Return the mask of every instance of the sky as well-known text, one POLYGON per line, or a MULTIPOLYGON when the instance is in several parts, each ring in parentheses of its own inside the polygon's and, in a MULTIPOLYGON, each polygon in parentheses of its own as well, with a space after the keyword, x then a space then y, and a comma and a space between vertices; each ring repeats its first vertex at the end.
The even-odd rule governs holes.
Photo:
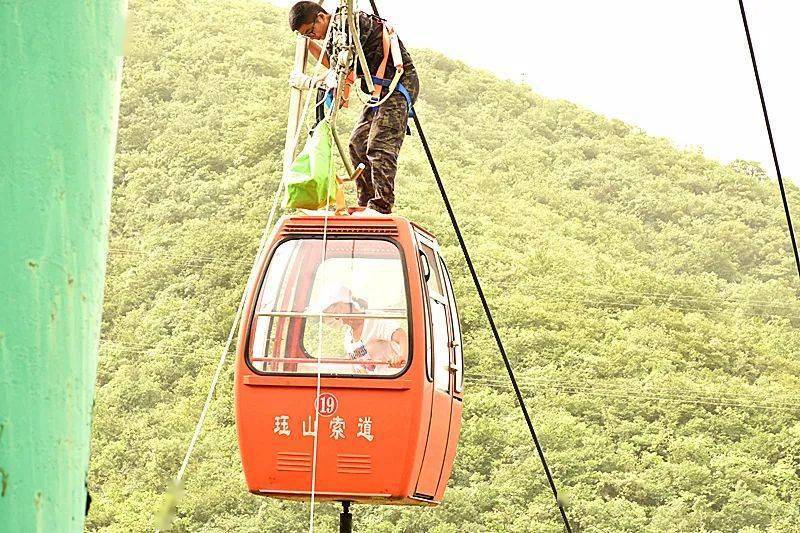
MULTIPOLYGON (((737 0, 602 0, 506 0, 497 4, 446 0, 376 0, 380 11, 394 26, 408 48, 431 48, 502 77, 528 83, 536 93, 551 98, 568 100, 601 114, 633 124, 653 135, 668 137, 679 147, 700 147, 705 155, 725 163, 738 159, 757 160, 770 176, 776 176, 737 0)), ((796 58, 800 47, 800 3, 795 0, 745 0, 745 4, 782 174, 800 184, 800 76, 796 58)), ((289 6, 292 0, 273 0, 276 5, 289 6)), ((360 0, 360 8, 369 11, 369 0, 360 0)), ((336 6, 336 1, 326 0, 325 7, 336 6)))

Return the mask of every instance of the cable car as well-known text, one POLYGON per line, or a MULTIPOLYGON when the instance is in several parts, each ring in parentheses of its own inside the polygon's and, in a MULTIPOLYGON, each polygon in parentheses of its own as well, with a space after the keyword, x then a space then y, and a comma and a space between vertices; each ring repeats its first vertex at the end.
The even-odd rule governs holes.
POLYGON ((311 496, 313 476, 314 497, 318 500, 379 504, 431 505, 441 503, 451 472, 461 425, 464 375, 460 327, 451 281, 434 236, 402 216, 350 216, 357 208, 342 216, 284 216, 251 275, 238 342, 235 382, 235 407, 239 447, 248 488, 252 493, 287 499, 307 499, 311 496))

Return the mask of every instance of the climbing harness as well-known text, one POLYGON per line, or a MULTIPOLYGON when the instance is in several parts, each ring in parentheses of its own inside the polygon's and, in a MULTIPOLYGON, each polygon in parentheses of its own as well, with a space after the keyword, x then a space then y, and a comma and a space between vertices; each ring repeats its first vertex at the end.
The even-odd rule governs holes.
MULTIPOLYGON (((386 101, 394 91, 397 86, 404 72, 404 66, 399 43, 399 38, 392 28, 384 21, 382 25, 383 41, 383 58, 375 74, 371 76, 365 70, 364 77, 371 80, 376 85, 368 102, 364 102, 367 107, 377 107, 386 101), (395 68, 395 72, 391 80, 384 79, 388 62, 390 54, 395 68), (381 99, 382 87, 388 87, 387 94, 381 99)), ((411 108, 410 103, 410 97, 407 97, 409 104, 409 111, 411 108)), ((407 95, 407 90, 404 89, 407 95)))
MULTIPOLYGON (((380 78, 376 76, 372 76, 373 82, 377 85, 386 85, 388 82, 390 85, 390 90, 397 90, 405 99, 407 103, 409 112, 409 118, 413 118, 414 114, 413 102, 410 94, 405 86, 400 82, 397 83, 393 89, 391 86, 392 81, 380 78)), ((388 98, 388 94, 384 101, 388 98)), ((374 107, 373 105, 368 107, 374 107)))

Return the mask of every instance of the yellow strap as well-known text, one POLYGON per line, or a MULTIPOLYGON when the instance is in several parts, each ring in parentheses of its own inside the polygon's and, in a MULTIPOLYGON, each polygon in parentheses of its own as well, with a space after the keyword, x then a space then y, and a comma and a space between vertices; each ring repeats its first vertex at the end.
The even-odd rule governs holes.
POLYGON ((356 168, 352 176, 345 178, 336 177, 337 189, 335 199, 336 215, 345 215, 349 214, 348 212, 346 200, 344 192, 344 184, 347 182, 356 180, 361 175, 365 169, 365 165, 361 162, 356 168))
POLYGON ((337 187, 335 198, 336 209, 335 212, 338 215, 347 214, 347 205, 343 189, 343 187, 337 187))

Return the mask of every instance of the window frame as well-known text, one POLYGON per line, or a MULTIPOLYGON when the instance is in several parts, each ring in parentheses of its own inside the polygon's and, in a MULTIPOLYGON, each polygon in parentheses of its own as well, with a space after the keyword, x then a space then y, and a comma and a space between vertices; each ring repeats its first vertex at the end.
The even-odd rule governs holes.
MULTIPOLYGON (((350 234, 327 235, 327 240, 385 241, 394 245, 398 250, 402 268, 406 301, 406 320, 408 328, 408 357, 405 367, 397 373, 389 375, 351 374, 342 374, 320 373, 322 378, 368 379, 379 379, 386 380, 397 379, 405 375, 412 366, 414 355, 413 331, 414 327, 414 312, 410 290, 409 273, 404 247, 400 241, 392 237, 350 234)), ((262 273, 256 281, 258 287, 253 300, 252 309, 248 317, 248 329, 245 341, 245 351, 244 355, 245 363, 249 370, 257 375, 266 376, 296 378, 316 377, 318 373, 294 372, 275 372, 263 371, 255 368, 252 361, 253 351, 253 341, 257 319, 258 304, 261 298, 268 272, 276 252, 281 246, 290 241, 323 240, 323 235, 315 234, 300 234, 282 238, 273 245, 262 273)), ((299 334, 301 344, 307 321, 304 319, 299 334)), ((323 263, 324 255, 314 271, 315 272, 323 263)), ((307 355, 305 347, 301 345, 302 352, 307 355)), ((313 357, 309 357, 309 363, 317 360, 313 357)))
POLYGON ((441 392, 446 392, 449 396, 454 396, 454 388, 448 383, 447 392, 436 386, 434 353, 433 310, 432 299, 438 304, 442 304, 445 308, 445 326, 447 330, 448 344, 448 361, 450 361, 450 349, 449 342, 452 327, 450 323, 448 297, 445 290, 441 294, 431 291, 429 285, 430 280, 426 279, 422 268, 422 257, 424 256, 429 268, 430 276, 436 276, 439 286, 443 289, 447 289, 438 263, 440 257, 438 241, 415 230, 417 260, 420 270, 420 282, 423 288, 423 305, 425 309, 425 332, 426 336, 425 351, 425 360, 426 376, 430 384, 441 392), (430 259, 421 247, 426 246, 433 253, 430 259))
POLYGON ((451 342, 458 342, 458 351, 455 346, 451 346, 455 360, 456 370, 454 373, 454 393, 458 394, 462 394, 464 390, 465 366, 463 348, 463 334, 458 307, 454 292, 451 276, 442 256, 440 254, 438 257, 443 275, 448 300, 450 301, 449 309, 450 313, 451 331, 451 342), (458 325, 458 339, 455 338, 455 326, 458 325))
POLYGON ((433 326, 433 305, 441 306, 443 310, 443 315, 444 338, 445 342, 443 348, 446 358, 446 388, 443 388, 437 381, 437 377, 436 369, 441 367, 441 361, 437 361, 435 347, 436 335, 433 331, 431 335, 431 356, 429 359, 433 378, 432 382, 435 389, 452 397, 454 393, 453 382, 450 381, 453 374, 450 368, 452 362, 450 341, 451 333, 451 326, 449 318, 449 312, 447 300, 441 301, 437 298, 432 298, 434 302, 430 303, 431 311, 431 323, 433 326))
POLYGON ((425 374, 428 382, 433 383, 433 370, 430 362, 429 351, 432 347, 432 317, 430 308, 429 293, 427 284, 422 267, 422 258, 425 254, 420 248, 420 242, 417 238, 416 245, 416 257, 419 269, 419 280, 422 291, 421 299, 423 308, 423 316, 425 336, 425 347, 424 351, 425 365, 425 374))

